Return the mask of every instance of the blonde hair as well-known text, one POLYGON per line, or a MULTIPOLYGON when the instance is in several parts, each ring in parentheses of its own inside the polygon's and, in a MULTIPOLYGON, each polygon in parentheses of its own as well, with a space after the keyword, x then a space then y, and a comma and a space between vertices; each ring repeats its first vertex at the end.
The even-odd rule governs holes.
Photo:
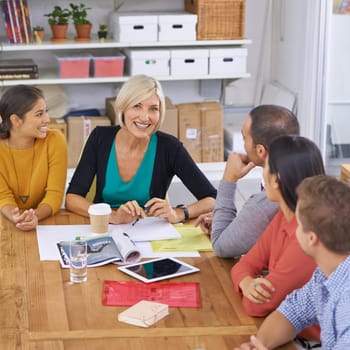
POLYGON ((115 107, 118 119, 121 126, 124 126, 124 112, 128 109, 153 95, 154 93, 158 96, 160 103, 159 109, 160 115, 159 121, 154 131, 158 131, 165 117, 165 100, 163 91, 161 86, 159 82, 154 78, 144 75, 137 75, 132 77, 127 81, 123 85, 116 98, 115 103, 115 107))

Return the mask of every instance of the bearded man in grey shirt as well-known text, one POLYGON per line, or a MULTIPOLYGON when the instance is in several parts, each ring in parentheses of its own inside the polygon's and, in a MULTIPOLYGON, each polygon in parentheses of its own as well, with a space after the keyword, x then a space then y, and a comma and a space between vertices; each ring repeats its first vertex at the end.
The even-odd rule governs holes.
POLYGON ((228 157, 223 177, 219 184, 214 213, 203 214, 196 220, 195 226, 200 225, 203 231, 211 234, 211 240, 215 254, 220 257, 237 257, 247 252, 254 244, 258 238, 268 225, 278 210, 278 204, 268 200, 264 190, 251 196, 238 213, 235 201, 238 180, 245 176, 248 172, 256 166, 264 166, 268 152, 268 148, 273 139, 279 136, 289 134, 299 134, 299 124, 295 115, 285 107, 274 105, 261 105, 250 111, 242 127, 242 133, 246 155, 233 152, 228 157))

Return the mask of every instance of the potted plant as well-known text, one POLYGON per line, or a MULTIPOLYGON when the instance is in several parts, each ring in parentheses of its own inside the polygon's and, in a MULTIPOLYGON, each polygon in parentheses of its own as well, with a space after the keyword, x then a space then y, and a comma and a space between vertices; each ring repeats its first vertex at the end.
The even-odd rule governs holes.
POLYGON ((72 19, 76 30, 77 36, 74 41, 90 41, 90 35, 92 26, 91 22, 87 19, 88 14, 88 10, 92 9, 86 6, 86 5, 81 3, 77 5, 70 3, 71 13, 72 19))
POLYGON ((33 36, 36 43, 41 44, 44 39, 45 31, 43 27, 38 25, 33 27, 33 36))
POLYGON ((53 34, 52 41, 61 42, 67 41, 66 35, 68 27, 69 20, 72 13, 68 10, 70 9, 63 8, 57 5, 56 4, 52 12, 43 15, 47 17, 48 17, 48 22, 51 27, 51 28, 53 34))
POLYGON ((108 31, 107 33, 107 28, 108 28, 106 24, 100 24, 99 27, 98 33, 98 37, 100 41, 100 42, 104 42, 107 37, 108 31))

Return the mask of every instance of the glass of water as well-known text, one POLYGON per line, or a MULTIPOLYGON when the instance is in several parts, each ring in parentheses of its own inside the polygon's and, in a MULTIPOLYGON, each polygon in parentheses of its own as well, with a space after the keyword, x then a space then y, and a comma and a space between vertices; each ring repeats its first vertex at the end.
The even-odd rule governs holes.
POLYGON ((70 281, 76 283, 81 283, 87 281, 87 242, 83 240, 76 240, 70 242, 70 281))

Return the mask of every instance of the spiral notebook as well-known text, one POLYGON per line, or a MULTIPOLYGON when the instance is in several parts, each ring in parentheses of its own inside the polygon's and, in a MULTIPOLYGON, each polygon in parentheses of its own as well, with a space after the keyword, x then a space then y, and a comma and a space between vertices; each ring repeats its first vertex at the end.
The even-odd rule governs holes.
POLYGON ((106 306, 131 306, 142 300, 154 301, 166 304, 170 307, 187 307, 200 308, 202 305, 201 299, 200 286, 198 282, 184 282, 180 283, 172 282, 159 282, 146 284, 141 282, 127 281, 111 281, 105 280, 103 284, 102 299, 102 304, 106 306))

